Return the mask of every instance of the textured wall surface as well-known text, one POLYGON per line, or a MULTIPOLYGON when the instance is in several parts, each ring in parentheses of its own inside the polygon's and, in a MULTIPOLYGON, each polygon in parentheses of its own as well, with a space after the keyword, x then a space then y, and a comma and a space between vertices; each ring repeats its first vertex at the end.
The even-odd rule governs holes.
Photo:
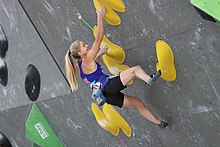
MULTIPOLYGON (((136 1, 130 0, 122 0, 126 8, 126 13, 118 13, 122 20, 121 25, 114 27, 104 22, 106 36, 114 43, 122 47, 126 53, 125 64, 130 66, 141 65, 146 72, 150 74, 156 71, 155 66, 157 62, 155 50, 155 44, 158 39, 164 40, 171 46, 174 53, 177 73, 177 79, 173 82, 168 82, 160 79, 151 87, 144 85, 142 81, 136 79, 133 85, 128 87, 124 93, 139 97, 153 112, 158 118, 166 120, 170 123, 169 127, 163 130, 146 120, 136 110, 129 108, 116 109, 125 118, 132 128, 132 135, 129 139, 121 131, 119 135, 128 147, 140 146, 155 147, 155 146, 168 147, 218 147, 220 143, 220 75, 220 28, 218 24, 203 20, 195 10, 188 0, 140 0, 136 1)), ((101 128, 95 120, 90 108, 92 100, 90 90, 79 80, 79 90, 71 94, 65 76, 64 56, 71 43, 76 39, 80 39, 91 45, 94 39, 91 30, 76 17, 75 12, 80 12, 85 19, 92 25, 96 25, 96 15, 92 0, 0 0, 0 22, 3 27, 9 42, 9 46, 7 54, 3 60, 7 63, 9 73, 7 86, 0 85, 0 129, 9 139, 14 146, 23 147, 31 146, 31 142, 25 138, 25 123, 32 105, 25 92, 24 83, 27 65, 32 64, 37 67, 41 75, 41 92, 37 104, 61 141, 66 147, 91 146, 123 146, 118 139, 101 128)))
POLYGON ((70 92, 68 84, 59 70, 53 59, 37 33, 34 28, 21 6, 17 0, 11 0, 9 1, 5 0, 1 0, 0 11, 0 22, 3 28, 8 40, 9 45, 8 47, 8 51, 4 60, 6 62, 8 70, 8 83, 6 87, 1 86, 0 89, 0 110, 8 109, 14 107, 27 104, 32 102, 28 98, 25 91, 25 79, 27 72, 26 70, 29 64, 33 64, 38 70, 40 74, 41 78, 41 87, 40 92, 39 99, 43 99, 50 98, 65 94, 70 92))

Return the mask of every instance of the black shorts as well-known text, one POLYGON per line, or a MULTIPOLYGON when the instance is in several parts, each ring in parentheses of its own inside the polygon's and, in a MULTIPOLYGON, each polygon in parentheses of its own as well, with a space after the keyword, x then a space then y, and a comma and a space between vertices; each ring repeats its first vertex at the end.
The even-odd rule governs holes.
POLYGON ((119 92, 127 87, 123 85, 120 79, 120 76, 118 75, 116 76, 111 78, 111 76, 108 81, 104 87, 103 94, 107 100, 106 102, 109 104, 120 107, 120 109, 123 105, 124 98, 124 94, 121 92, 119 92))

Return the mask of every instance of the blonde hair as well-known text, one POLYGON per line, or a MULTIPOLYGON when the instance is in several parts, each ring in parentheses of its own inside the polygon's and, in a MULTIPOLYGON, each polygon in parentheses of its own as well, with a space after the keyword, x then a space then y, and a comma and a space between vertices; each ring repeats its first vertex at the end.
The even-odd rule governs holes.
POLYGON ((66 54, 65 59, 65 65, 67 78, 69 83, 71 87, 72 92, 77 90, 78 88, 78 86, 76 76, 76 68, 74 66, 73 62, 73 58, 78 59, 82 58, 78 55, 78 52, 80 48, 79 40, 77 40, 73 42, 70 47, 66 54))

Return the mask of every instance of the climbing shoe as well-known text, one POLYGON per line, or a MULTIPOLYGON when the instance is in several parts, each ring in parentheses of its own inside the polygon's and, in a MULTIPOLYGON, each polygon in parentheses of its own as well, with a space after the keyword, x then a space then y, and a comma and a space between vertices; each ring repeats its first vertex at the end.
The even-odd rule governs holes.
POLYGON ((161 128, 159 129, 163 129, 167 127, 168 125, 168 123, 163 121, 162 120, 160 124, 157 125, 161 128))
POLYGON ((158 79, 160 77, 161 73, 161 72, 159 69, 155 74, 151 75, 150 76, 150 77, 146 83, 151 86, 153 83, 154 81, 155 83, 156 79, 158 79))

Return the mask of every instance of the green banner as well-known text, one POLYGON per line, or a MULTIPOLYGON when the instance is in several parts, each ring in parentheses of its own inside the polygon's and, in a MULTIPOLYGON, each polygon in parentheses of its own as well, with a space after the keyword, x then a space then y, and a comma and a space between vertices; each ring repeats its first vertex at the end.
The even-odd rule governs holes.
POLYGON ((42 147, 63 147, 63 145, 59 140, 55 133, 52 129, 47 121, 39 109, 36 104, 33 104, 32 108, 27 121, 26 122, 26 138, 33 142, 34 143, 33 146, 35 146, 35 144, 42 147))
POLYGON ((218 0, 191 0, 191 3, 195 6, 211 16, 219 22, 220 20, 220 1, 218 0))

